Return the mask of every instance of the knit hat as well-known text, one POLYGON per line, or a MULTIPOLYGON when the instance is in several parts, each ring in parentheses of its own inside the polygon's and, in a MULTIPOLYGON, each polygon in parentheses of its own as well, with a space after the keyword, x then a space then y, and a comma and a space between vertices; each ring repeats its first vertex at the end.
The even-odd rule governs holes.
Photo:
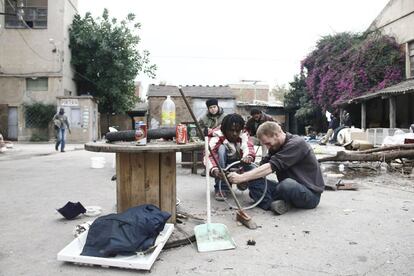
POLYGON ((217 105, 218 107, 218 100, 214 98, 210 99, 209 98, 206 102, 206 104, 207 108, 213 105, 217 105))

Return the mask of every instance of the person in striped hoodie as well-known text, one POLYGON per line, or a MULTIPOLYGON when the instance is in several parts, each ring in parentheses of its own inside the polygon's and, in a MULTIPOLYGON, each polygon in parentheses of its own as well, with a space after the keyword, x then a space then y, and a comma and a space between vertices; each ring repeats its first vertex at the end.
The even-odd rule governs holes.
POLYGON ((233 162, 240 160, 245 164, 249 164, 255 161, 255 152, 253 144, 248 133, 244 131, 245 123, 244 119, 238 114, 233 113, 225 116, 220 127, 213 130, 209 135, 209 145, 211 149, 211 153, 208 159, 210 171, 210 175, 215 178, 215 199, 219 201, 226 200, 228 188, 223 182, 222 189, 223 193, 220 193, 218 183, 223 178, 218 167, 224 168, 233 162), (217 164, 211 154, 214 155, 219 164, 217 164))

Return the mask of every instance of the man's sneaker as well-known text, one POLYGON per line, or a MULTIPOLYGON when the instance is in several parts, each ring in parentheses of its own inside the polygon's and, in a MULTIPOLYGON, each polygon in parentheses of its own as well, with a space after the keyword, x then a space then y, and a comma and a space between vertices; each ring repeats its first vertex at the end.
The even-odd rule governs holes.
POLYGON ((203 169, 202 173, 201 171, 201 176, 204 177, 206 176, 206 169, 203 169))
POLYGON ((277 215, 281 215, 285 213, 291 209, 291 205, 287 203, 283 200, 276 200, 271 203, 270 209, 277 215))
POLYGON ((248 182, 245 182, 237 184, 237 188, 241 191, 245 191, 248 187, 248 182))
POLYGON ((227 199, 226 191, 225 193, 224 190, 222 194, 220 191, 216 191, 215 194, 215 200, 218 201, 223 201, 227 199))

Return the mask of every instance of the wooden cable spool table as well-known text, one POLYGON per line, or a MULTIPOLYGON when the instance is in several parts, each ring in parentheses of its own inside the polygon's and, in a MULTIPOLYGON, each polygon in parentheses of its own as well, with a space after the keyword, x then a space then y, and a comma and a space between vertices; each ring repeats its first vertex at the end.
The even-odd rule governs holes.
POLYGON ((176 152, 199 150, 203 149, 203 143, 197 143, 177 144, 173 142, 156 142, 141 146, 137 146, 134 142, 98 143, 91 142, 84 145, 87 151, 116 153, 117 197, 117 212, 121 212, 133 206, 144 204, 153 204, 159 207, 160 209, 171 213, 171 217, 169 221, 175 223, 176 219, 176 152))

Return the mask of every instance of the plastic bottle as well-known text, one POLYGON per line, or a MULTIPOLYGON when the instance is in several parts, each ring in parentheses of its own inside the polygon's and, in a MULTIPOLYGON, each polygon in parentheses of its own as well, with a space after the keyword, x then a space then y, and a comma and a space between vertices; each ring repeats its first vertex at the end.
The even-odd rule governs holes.
POLYGON ((175 104, 172 100, 170 96, 171 95, 168 95, 166 100, 164 101, 162 105, 161 118, 161 126, 164 127, 171 127, 175 126, 175 120, 176 116, 175 109, 175 104))

